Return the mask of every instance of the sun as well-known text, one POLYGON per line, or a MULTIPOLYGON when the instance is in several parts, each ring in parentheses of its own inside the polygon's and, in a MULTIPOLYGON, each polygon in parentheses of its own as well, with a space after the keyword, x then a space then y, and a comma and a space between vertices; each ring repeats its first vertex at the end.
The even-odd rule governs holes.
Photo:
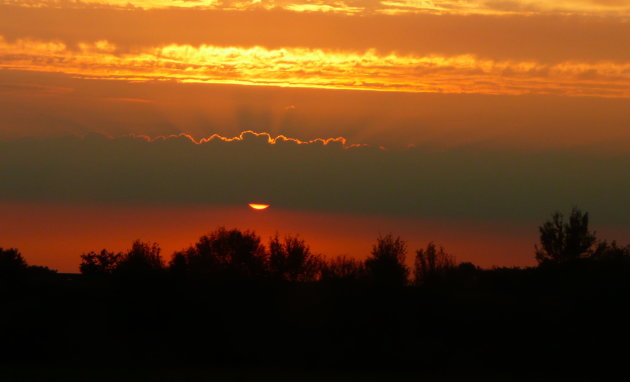
POLYGON ((270 205, 268 204, 253 203, 249 203, 249 207, 250 207, 255 210, 264 210, 270 207, 270 205))

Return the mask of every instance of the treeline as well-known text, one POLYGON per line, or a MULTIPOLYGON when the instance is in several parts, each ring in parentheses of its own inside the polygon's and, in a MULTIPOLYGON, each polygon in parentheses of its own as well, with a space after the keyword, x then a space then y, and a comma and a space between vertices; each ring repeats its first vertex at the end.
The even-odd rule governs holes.
MULTIPOLYGON (((82 254, 79 268, 82 276, 95 279, 138 280, 165 278, 204 280, 212 283, 233 282, 278 282, 299 283, 328 282, 352 282, 384 287, 420 286, 442 284, 466 280, 481 269, 470 262, 460 263, 442 247, 430 242, 426 247, 416 251, 412 268, 407 265, 407 243, 399 237, 389 234, 377 238, 369 256, 363 261, 344 256, 328 258, 312 253, 305 241, 297 236, 288 235, 281 239, 278 235, 270 239, 266 246, 255 232, 221 227, 210 233, 204 235, 191 247, 174 253, 167 262, 163 257, 159 244, 136 240, 126 252, 113 252, 106 249, 82 254)), ((0 249, 0 276, 7 282, 24 278, 52 277, 56 272, 46 267, 28 265, 18 249, 0 249)))
MULTIPOLYGON (((298 236, 271 237, 266 246, 255 232, 221 227, 208 234, 201 236, 195 244, 186 249, 176 252, 165 262, 158 244, 136 240, 128 251, 114 252, 103 249, 82 254, 79 268, 82 275, 95 278, 112 277, 156 277, 168 275, 180 278, 206 279, 213 282, 276 281, 294 282, 339 281, 351 281, 389 287, 416 286, 469 282, 482 270, 472 262, 457 263, 455 257, 433 242, 429 242, 426 247, 415 251, 411 270, 407 263, 408 249, 405 240, 392 234, 378 237, 369 256, 363 261, 343 256, 327 259, 320 255, 312 253, 306 242, 298 236)), ((540 266, 547 267, 581 263, 606 262, 619 265, 630 263, 630 246, 620 246, 614 241, 598 240, 594 232, 589 230, 588 214, 575 207, 566 221, 562 213, 556 213, 539 228, 540 242, 535 248, 535 256, 540 266)), ((43 266, 29 266, 17 249, 0 249, 0 277, 6 280, 28 275, 50 275, 55 272, 43 266)))
POLYGON ((291 235, 281 238, 277 235, 269 240, 266 246, 262 244, 261 238, 251 231, 243 231, 221 227, 199 239, 193 246, 173 254, 168 262, 163 261, 159 244, 135 241, 128 251, 115 253, 104 249, 99 252, 91 252, 81 255, 80 272, 87 277, 145 277, 167 275, 179 278, 205 279, 216 282, 274 281, 281 282, 316 282, 341 281, 367 283, 388 287, 401 287, 407 285, 427 285, 455 275, 459 272, 467 273, 478 268, 470 263, 456 264, 454 257, 432 242, 424 249, 416 251, 414 268, 410 270, 406 263, 407 245, 401 238, 389 234, 377 238, 370 255, 364 262, 343 256, 328 259, 313 253, 303 239, 291 235))
POLYGON ((57 274, 47 268, 28 266, 16 249, 0 250, 0 298, 7 314, 0 315, 0 362, 67 361, 93 366, 145 363, 168 365, 252 366, 400 370, 471 375, 477 373, 598 375, 629 374, 626 365, 630 335, 626 312, 630 301, 630 247, 599 239, 589 228, 588 214, 575 208, 568 217, 556 213, 539 227, 540 240, 533 254, 540 263, 536 267, 482 269, 470 263, 459 263, 445 249, 431 242, 410 254, 404 240, 392 234, 378 237, 365 261, 343 257, 327 258, 312 253, 305 240, 295 236, 273 237, 265 243, 253 231, 219 228, 200 238, 195 244, 164 259, 158 244, 135 241, 129 250, 119 253, 106 250, 84 253, 80 259, 80 275, 57 274))

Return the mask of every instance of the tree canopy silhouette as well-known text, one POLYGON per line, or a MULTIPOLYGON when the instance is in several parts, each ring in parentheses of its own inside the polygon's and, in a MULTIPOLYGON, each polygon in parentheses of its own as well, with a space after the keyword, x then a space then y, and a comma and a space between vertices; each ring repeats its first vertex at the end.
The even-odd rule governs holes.
POLYGON ((304 241, 295 236, 287 236, 281 241, 277 234, 270 239, 268 248, 269 254, 268 263, 270 272, 274 277, 293 282, 298 282, 313 281, 317 279, 321 270, 321 266, 322 262, 319 257, 311 253, 310 248, 304 241))
POLYGON ((267 254, 259 236, 252 231, 241 231, 237 229, 228 230, 223 226, 214 231, 199 238, 196 244, 183 251, 176 253, 171 261, 171 266, 189 272, 223 279, 228 278, 257 278, 265 275, 267 254))
POLYGON ((321 275, 321 279, 325 281, 338 281, 355 282, 365 278, 365 263, 360 261, 343 256, 338 256, 325 262, 322 268, 321 275))
POLYGON ((369 278, 376 284, 384 286, 403 286, 407 283, 409 270, 405 263, 407 250, 406 246, 406 242, 399 237, 394 237, 391 233, 384 236, 379 236, 376 243, 373 247, 370 257, 365 262, 366 271, 369 278))
POLYGON ((13 281, 20 278, 26 273, 28 266, 22 255, 17 249, 13 248, 4 249, 0 247, 0 281, 13 281))
POLYGON ((81 256, 80 272, 85 275, 99 275, 103 276, 110 275, 115 271, 123 257, 123 253, 114 253, 104 249, 97 253, 93 251, 82 255, 81 256))
POLYGON ((417 250, 414 265, 414 281, 416 285, 429 285, 440 281, 446 274, 454 269, 456 264, 454 257, 446 252, 442 246, 436 246, 434 242, 429 242, 426 248, 417 250))
POLYGON ((594 232, 589 231, 589 216, 587 212, 583 212, 575 206, 567 222, 564 221, 564 216, 559 212, 554 213, 551 218, 539 227, 541 247, 536 246, 536 258, 539 263, 564 263, 590 256, 597 239, 594 232))
POLYGON ((115 268, 115 272, 123 274, 134 275, 147 275, 162 270, 164 266, 160 255, 161 249, 157 243, 148 243, 137 240, 133 242, 131 249, 130 249, 120 257, 120 260, 116 262, 115 268))

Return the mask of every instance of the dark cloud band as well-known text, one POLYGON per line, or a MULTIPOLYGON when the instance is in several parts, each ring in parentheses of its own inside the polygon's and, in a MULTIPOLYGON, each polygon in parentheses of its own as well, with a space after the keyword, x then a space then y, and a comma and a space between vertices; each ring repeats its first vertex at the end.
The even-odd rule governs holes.
POLYGON ((241 140, 229 142, 218 139, 198 144, 183 136, 154 140, 128 136, 113 139, 98 135, 49 139, 25 139, 0 142, 0 198, 6 201, 19 200, 134 204, 141 203, 171 205, 230 205, 261 201, 290 209, 384 214, 414 217, 441 217, 520 220, 545 216, 551 211, 576 204, 592 212, 606 223, 630 223, 627 198, 630 193, 630 179, 626 170, 630 164, 630 157, 562 151, 530 153, 495 150, 453 149, 438 151, 427 148, 385 150, 374 147, 345 147, 341 142, 302 144, 282 139, 270 145, 267 137, 245 134, 241 140))

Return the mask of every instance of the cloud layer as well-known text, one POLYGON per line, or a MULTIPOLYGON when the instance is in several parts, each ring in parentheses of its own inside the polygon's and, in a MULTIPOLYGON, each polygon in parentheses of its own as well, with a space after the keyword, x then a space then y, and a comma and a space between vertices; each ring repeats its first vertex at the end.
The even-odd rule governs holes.
POLYGON ((190 9, 123 10, 103 9, 26 8, 0 5, 0 32, 10 43, 19 40, 56 41, 77 49, 81 43, 93 44, 103 39, 116 46, 123 53, 140 48, 179 45, 230 47, 245 47, 261 46, 271 50, 285 48, 306 48, 347 52, 363 52, 373 49, 383 56, 393 52, 405 56, 445 56, 472 55, 485 59, 523 61, 533 60, 548 64, 566 61, 601 61, 627 62, 630 58, 630 24, 622 19, 592 15, 574 16, 540 15, 505 15, 501 16, 436 14, 382 15, 355 17, 324 13, 298 13, 283 11, 221 11, 190 9))
POLYGON ((628 98, 630 86, 629 6, 626 2, 581 0, 564 0, 551 3, 537 0, 500 1, 420 0, 383 1, 348 0, 276 1, 192 1, 148 0, 144 1, 90 0, 79 2, 55 1, 5 1, 0 2, 0 68, 11 71, 24 70, 66 74, 79 78, 132 81, 171 81, 200 83, 424 93, 521 95, 526 94, 628 98))
POLYGON ((190 8, 244 11, 262 9, 266 10, 281 9, 297 12, 309 12, 340 13, 350 15, 383 14, 428 13, 487 14, 499 14, 522 13, 530 14, 541 13, 598 13, 608 15, 627 16, 630 12, 630 5, 622 0, 556 0, 552 2, 541 0, 510 0, 506 1, 484 0, 85 0, 78 2, 59 0, 1 0, 0 4, 16 5, 26 7, 61 7, 68 8, 103 7, 152 9, 169 8, 190 8))
POLYGON ((26 139, 0 142, 0 196, 2 200, 28 201, 179 205, 245 205, 251 202, 266 202, 285 209, 377 214, 421 218, 458 218, 515 221, 539 219, 552 211, 578 205, 590 211, 607 224, 630 224, 627 198, 630 193, 630 179, 626 170, 630 164, 630 157, 572 152, 542 152, 536 153, 488 151, 465 149, 438 151, 427 148, 411 148, 403 150, 385 150, 374 147, 351 147, 338 140, 325 144, 319 140, 304 144, 293 140, 279 139, 270 145, 268 134, 244 133, 241 139, 227 140, 216 138, 197 144, 184 135, 151 140, 141 137, 108 138, 98 135, 89 135, 84 138, 26 139))
POLYGON ((7 69, 66 73, 81 77, 132 81, 171 80, 190 82, 280 86, 408 92, 498 94, 514 95, 525 94, 552 94, 572 96, 630 97, 630 64, 609 62, 563 62, 552 65, 531 61, 501 61, 482 59, 469 55, 449 57, 437 56, 419 56, 380 55, 373 51, 354 53, 292 48, 271 50, 260 47, 248 48, 208 46, 172 45, 144 49, 131 53, 117 53, 117 47, 104 40, 91 44, 81 43, 76 51, 61 42, 22 40, 9 43, 0 36, 0 67, 7 69))

